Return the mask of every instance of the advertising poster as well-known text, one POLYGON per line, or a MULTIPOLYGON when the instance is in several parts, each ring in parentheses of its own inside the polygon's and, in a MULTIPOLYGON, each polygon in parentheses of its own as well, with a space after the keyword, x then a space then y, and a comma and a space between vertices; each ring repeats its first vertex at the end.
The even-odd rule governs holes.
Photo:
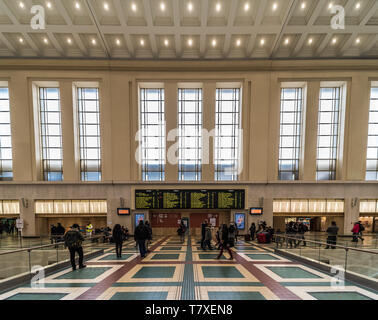
POLYGON ((245 228, 245 214, 243 213, 236 213, 235 216, 235 222, 238 229, 239 230, 244 230, 245 228))
POLYGON ((138 213, 136 214, 135 215, 135 226, 138 226, 139 225, 139 221, 144 221, 144 214, 142 213, 138 213))

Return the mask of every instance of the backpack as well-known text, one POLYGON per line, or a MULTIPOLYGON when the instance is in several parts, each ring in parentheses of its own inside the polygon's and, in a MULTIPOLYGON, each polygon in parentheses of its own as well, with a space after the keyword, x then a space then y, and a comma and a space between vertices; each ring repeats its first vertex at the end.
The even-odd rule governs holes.
POLYGON ((79 247, 81 243, 77 236, 76 232, 70 231, 68 232, 67 232, 64 238, 66 248, 67 247, 79 247))
POLYGON ((361 232, 365 230, 364 226, 361 224, 359 224, 359 231, 361 232))

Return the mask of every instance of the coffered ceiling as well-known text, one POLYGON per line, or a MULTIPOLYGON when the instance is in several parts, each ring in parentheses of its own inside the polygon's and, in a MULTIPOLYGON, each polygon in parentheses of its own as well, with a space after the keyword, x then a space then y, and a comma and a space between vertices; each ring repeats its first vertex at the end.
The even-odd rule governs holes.
POLYGON ((0 57, 120 59, 195 59, 199 60, 214 59, 262 59, 343 58, 378 58, 378 0, 178 0, 15 0, 0 0, 0 57), (46 29, 32 29, 31 22, 33 15, 30 9, 36 5, 44 6, 45 12, 46 29), (332 29, 330 23, 333 15, 331 6, 341 5, 345 11, 345 29, 332 29))

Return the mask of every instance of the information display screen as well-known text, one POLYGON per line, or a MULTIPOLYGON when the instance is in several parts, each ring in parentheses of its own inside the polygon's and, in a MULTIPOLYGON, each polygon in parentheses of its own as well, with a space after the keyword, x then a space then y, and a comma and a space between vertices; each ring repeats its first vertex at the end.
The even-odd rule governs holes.
POLYGON ((138 209, 244 209, 245 205, 245 190, 135 190, 135 208, 138 209))

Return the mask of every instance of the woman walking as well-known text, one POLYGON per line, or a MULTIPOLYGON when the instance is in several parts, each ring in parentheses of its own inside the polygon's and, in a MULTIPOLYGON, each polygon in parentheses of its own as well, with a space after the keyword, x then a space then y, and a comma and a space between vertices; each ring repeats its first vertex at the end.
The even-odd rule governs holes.
POLYGON ((117 258, 121 258, 122 256, 122 252, 123 236, 123 232, 121 226, 118 224, 117 223, 114 227, 112 235, 115 243, 116 248, 116 252, 117 258))
POLYGON ((223 224, 220 236, 221 240, 221 249, 217 259, 220 259, 223 253, 223 252, 225 248, 228 252, 230 256, 229 260, 233 260, 233 257, 231 249, 230 251, 229 236, 229 232, 226 224, 223 224))

